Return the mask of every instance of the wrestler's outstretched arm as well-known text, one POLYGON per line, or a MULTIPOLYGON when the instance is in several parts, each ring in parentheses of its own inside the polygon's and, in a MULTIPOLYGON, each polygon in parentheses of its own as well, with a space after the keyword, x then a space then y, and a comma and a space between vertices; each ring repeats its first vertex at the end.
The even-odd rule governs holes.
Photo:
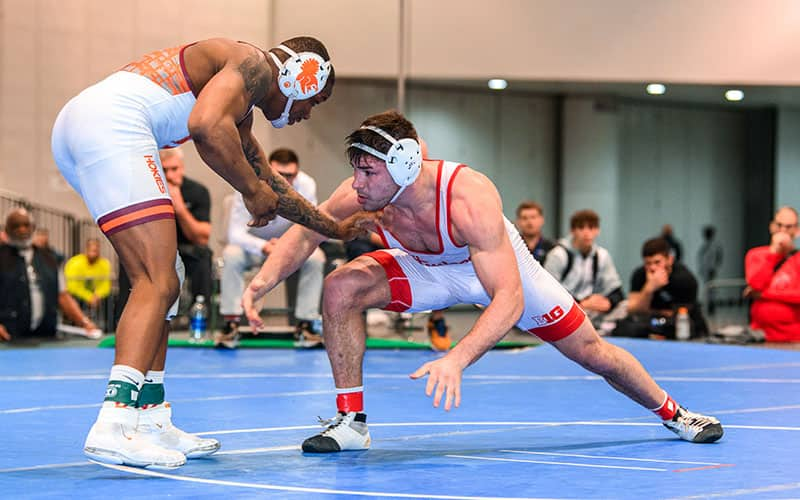
POLYGON ((370 224, 373 217, 365 212, 357 213, 351 218, 343 219, 339 222, 320 210, 295 190, 285 178, 269 166, 268 159, 262 148, 253 134, 250 125, 246 122, 252 122, 252 114, 240 126, 247 135, 242 137, 244 151, 248 161, 254 170, 271 188, 278 196, 278 203, 277 214, 288 220, 309 228, 327 237, 349 241, 360 236, 365 236, 369 233, 363 227, 370 224))
MULTIPOLYGON (((294 225, 279 238, 269 257, 245 290, 242 298, 242 302, 245 313, 255 332, 264 325, 254 304, 256 301, 301 267, 306 260, 326 237, 301 225, 294 225)), ((352 179, 347 179, 334 192, 331 196, 318 207, 320 212, 336 220, 345 219, 360 212, 360 206, 357 201, 356 193, 351 189, 352 179)))
POLYGON ((453 404, 458 408, 461 398, 460 387, 463 370, 477 360, 497 343, 518 321, 524 308, 522 284, 515 254, 505 227, 499 193, 488 178, 472 170, 466 170, 455 179, 450 214, 455 233, 469 246, 471 259, 479 279, 491 300, 469 332, 446 356, 435 361, 426 363, 411 375, 414 380, 427 374, 426 395, 434 394, 433 405, 438 407, 444 395, 445 410, 450 410, 453 404))

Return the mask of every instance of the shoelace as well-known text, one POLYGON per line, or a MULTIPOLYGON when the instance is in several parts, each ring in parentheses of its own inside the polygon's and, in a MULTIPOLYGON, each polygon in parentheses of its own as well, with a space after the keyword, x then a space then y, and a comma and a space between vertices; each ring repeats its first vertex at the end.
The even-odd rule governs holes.
POLYGON ((318 415, 318 423, 323 427, 332 428, 337 426, 341 424, 343 415, 337 414, 336 416, 329 419, 324 419, 318 415))
POLYGON ((691 428, 701 430, 707 426, 715 423, 710 418, 703 416, 687 412, 683 412, 679 418, 679 423, 683 425, 688 428, 691 428))
POLYGON ((339 429, 344 423, 344 415, 338 414, 336 416, 330 419, 323 419, 318 416, 319 423, 325 427, 328 427, 320 434, 323 436, 333 437, 339 433, 339 429))

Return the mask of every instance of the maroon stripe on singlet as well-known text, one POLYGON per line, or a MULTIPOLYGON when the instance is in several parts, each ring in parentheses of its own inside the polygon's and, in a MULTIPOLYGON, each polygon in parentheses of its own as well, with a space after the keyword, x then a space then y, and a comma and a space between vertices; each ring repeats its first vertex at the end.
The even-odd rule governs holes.
POLYGON ((197 96, 197 93, 193 84, 186 69, 185 62, 184 53, 185 49, 199 42, 193 42, 186 45, 181 48, 179 54, 179 60, 182 73, 189 87, 194 95, 197 96))
POLYGON ((165 219, 175 219, 174 210, 170 199, 157 199, 138 203, 113 211, 99 218, 97 222, 103 233, 109 236, 115 233, 128 228, 156 220, 165 219))
POLYGON ((111 230, 104 232, 105 236, 109 236, 114 234, 125 229, 146 223, 158 220, 167 219, 175 219, 174 213, 162 213, 141 218, 127 222, 118 226, 111 230))

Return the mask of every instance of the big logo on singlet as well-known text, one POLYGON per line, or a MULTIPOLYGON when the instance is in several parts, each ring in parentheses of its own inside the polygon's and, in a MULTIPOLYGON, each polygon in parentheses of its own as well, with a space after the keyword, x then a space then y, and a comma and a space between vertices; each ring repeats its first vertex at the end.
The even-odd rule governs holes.
POLYGON ((158 168, 158 164, 154 160, 152 155, 144 155, 144 158, 149 169, 152 175, 159 190, 162 194, 166 192, 165 186, 163 181, 159 173, 158 168))
POLYGON ((544 326, 555 322, 564 316, 564 312, 562 308, 557 305, 548 312, 542 315, 535 315, 531 318, 537 323, 538 326, 544 326))
POLYGON ((453 265, 458 265, 470 262, 471 258, 472 257, 468 256, 464 259, 460 261, 448 262, 449 261, 433 262, 429 262, 418 256, 412 254, 411 257, 419 263, 426 266, 431 267, 435 267, 453 265))

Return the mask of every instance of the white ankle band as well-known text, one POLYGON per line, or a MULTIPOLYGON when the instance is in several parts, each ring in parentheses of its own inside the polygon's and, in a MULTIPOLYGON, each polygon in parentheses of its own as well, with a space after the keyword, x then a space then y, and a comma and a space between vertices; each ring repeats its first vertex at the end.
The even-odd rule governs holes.
POLYGON ((336 388, 336 393, 339 394, 346 394, 359 392, 363 392, 364 390, 364 385, 350 388, 336 388))

